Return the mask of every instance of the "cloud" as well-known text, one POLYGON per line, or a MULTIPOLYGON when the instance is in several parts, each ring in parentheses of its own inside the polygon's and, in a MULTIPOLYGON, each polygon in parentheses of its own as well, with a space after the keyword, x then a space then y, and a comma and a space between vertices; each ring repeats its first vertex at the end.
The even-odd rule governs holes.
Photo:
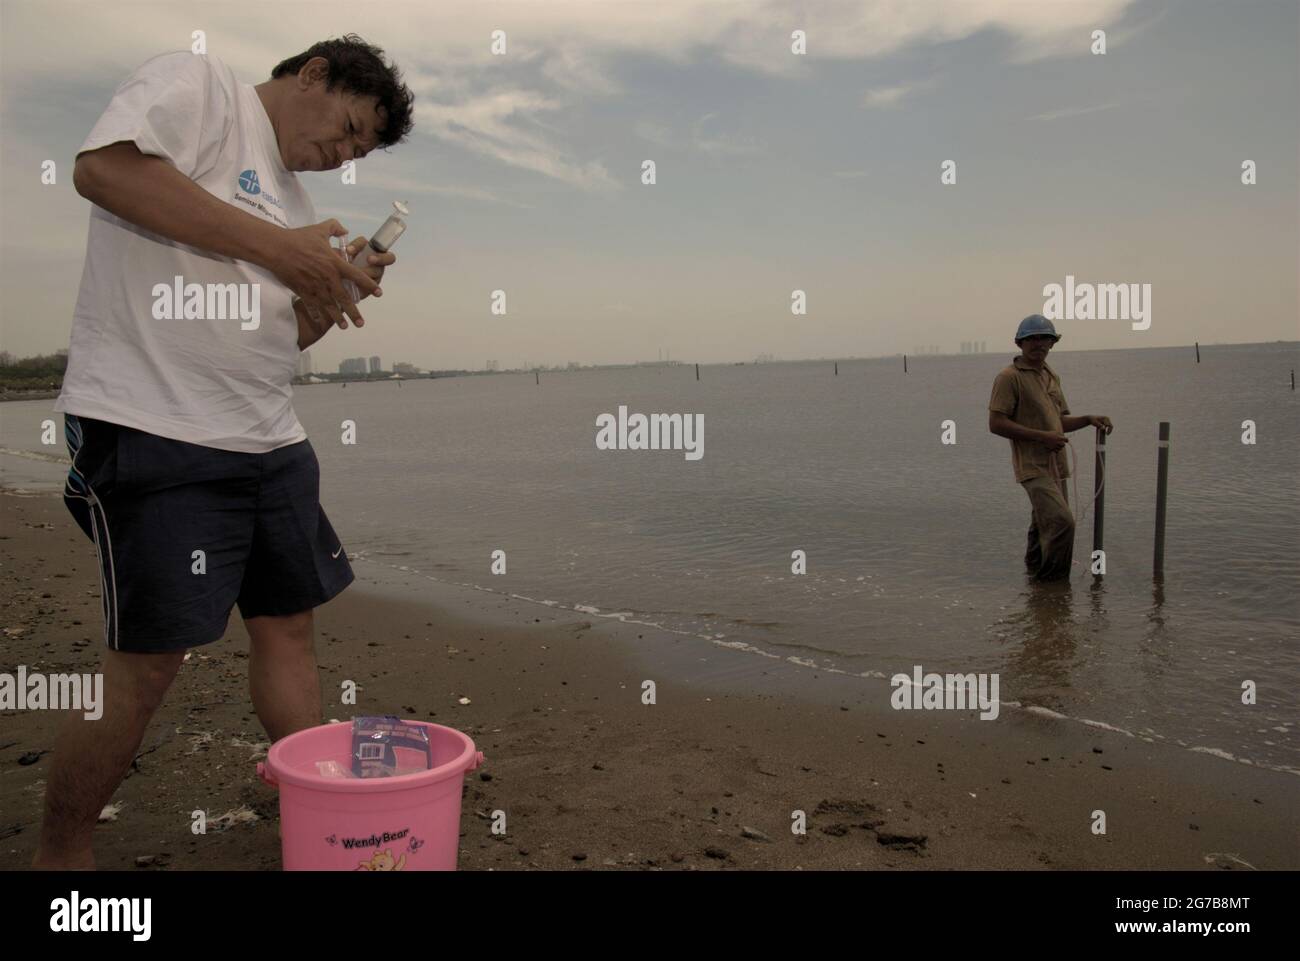
POLYGON ((566 155, 564 149, 527 128, 529 121, 539 114, 560 109, 562 103, 534 91, 515 89, 502 89, 472 97, 459 103, 416 103, 417 124, 425 125, 427 133, 471 151, 509 165, 539 173, 584 189, 616 189, 618 185, 599 161, 582 162, 566 155))
MULTIPOLYGON (((589 98, 615 98, 625 91, 616 74, 620 65, 647 58, 675 64, 721 63, 778 77, 799 75, 821 60, 864 61, 924 43, 952 42, 991 29, 1009 37, 1013 54, 1021 59, 1064 53, 1086 54, 1090 30, 1117 26, 1134 0, 1095 0, 1087 4, 1009 0, 820 0, 814 6, 783 0, 722 3, 715 0, 658 0, 654 4, 563 0, 382 6, 382 16, 367 17, 359 32, 399 63, 417 97, 417 136, 431 136, 475 154, 586 190, 609 190, 618 187, 599 159, 577 156, 566 146, 566 112, 589 98), (808 55, 796 57, 789 48, 794 28, 808 32, 808 55), (506 32, 508 54, 493 56, 489 38, 497 28, 506 32)), ((162 52, 189 48, 193 31, 204 30, 208 52, 222 58, 247 82, 261 82, 279 60, 307 48, 315 40, 359 29, 355 3, 313 2, 310 19, 279 15, 264 3, 140 4, 124 19, 121 6, 46 0, 41 3, 5 5, 5 29, 9 37, 49 37, 57 24, 59 57, 50 56, 49 43, 7 43, 3 71, 3 103, 6 109, 52 84, 91 87, 102 93, 140 63, 162 52)), ((692 129, 691 145, 712 157, 752 153, 762 147, 737 136, 692 129)), ((903 84, 867 92, 864 104, 873 107, 895 106, 920 86, 903 84)))
POLYGON ((789 0, 751 0, 731 4, 712 0, 658 0, 654 3, 601 2, 597 0, 505 0, 495 3, 385 4, 381 14, 358 19, 356 3, 312 2, 310 18, 275 15, 276 8, 250 0, 195 4, 138 3, 127 18, 121 6, 45 0, 38 4, 5 4, 6 29, 13 36, 44 37, 56 26, 62 58, 49 58, 47 44, 10 44, 6 49, 6 70, 58 77, 91 64, 137 63, 161 51, 189 48, 193 29, 205 30, 209 50, 242 71, 265 75, 273 64, 324 36, 356 31, 387 48, 399 61, 499 70, 507 63, 540 57, 554 76, 575 83, 616 84, 605 74, 606 65, 627 54, 642 54, 678 62, 718 56, 731 63, 776 74, 794 61, 823 59, 856 60, 882 55, 916 43, 956 40, 988 29, 1008 34, 1022 54, 1074 49, 1086 54, 1089 30, 1114 26, 1135 0, 1091 0, 1087 3, 998 0, 825 0, 806 5, 789 0), (494 57, 489 50, 491 32, 499 28, 508 34, 508 56, 494 57), (790 33, 798 28, 809 34, 806 59, 790 53, 790 33))
POLYGON ((691 126, 691 144, 696 150, 715 158, 753 155, 762 151, 762 146, 751 138, 738 137, 724 132, 712 133, 705 129, 720 116, 715 111, 699 117, 691 126))
POLYGON ((1064 108, 1035 115, 1029 119, 1037 121, 1049 121, 1099 112, 1115 108, 1120 105, 1116 103, 1108 103, 1093 106, 1064 108))
POLYGON ((656 146, 668 148, 674 144, 671 130, 664 125, 645 120, 638 120, 633 127, 634 134, 656 146))
POLYGON ((939 87, 942 77, 935 75, 923 79, 908 81, 892 85, 872 88, 865 91, 862 100, 862 107, 878 109, 892 109, 900 107, 905 100, 925 91, 939 87))
POLYGON ((426 192, 431 194, 479 201, 509 206, 522 209, 534 209, 533 205, 498 196, 489 191, 479 188, 457 185, 436 185, 428 188, 426 192))
POLYGON ((499 196, 488 190, 473 186, 437 183, 389 173, 368 174, 359 166, 358 185, 384 191, 394 196, 433 195, 460 198, 510 206, 525 209, 532 209, 532 205, 499 196))
POLYGON ((608 73, 600 55, 582 51, 571 46, 566 46, 545 59, 540 73, 561 88, 579 94, 606 97, 611 97, 623 92, 622 86, 608 73))
POLYGON ((807 30, 807 60, 866 60, 925 43, 953 42, 986 31, 1000 32, 1010 39, 1012 58, 1023 61, 1064 54, 1087 55, 1091 29, 1108 27, 1119 21, 1134 0, 1094 0, 1088 3, 1011 0, 824 0, 814 5, 796 6, 783 0, 769 0, 761 4, 739 4, 736 10, 737 23, 726 25, 727 36, 718 41, 723 56, 731 62, 769 73, 791 72, 793 62, 805 59, 790 54, 790 32, 796 28, 807 30))
POLYGON ((870 89, 863 94, 863 105, 868 107, 879 108, 883 107, 887 108, 899 106, 904 98, 914 89, 914 85, 903 84, 893 86, 870 89))
POLYGON ((683 151, 696 151, 714 158, 754 155, 762 151, 764 146, 752 138, 744 137, 713 129, 719 126, 720 113, 710 111, 693 121, 686 132, 679 134, 666 125, 642 120, 633 125, 633 131, 635 135, 661 149, 683 151))

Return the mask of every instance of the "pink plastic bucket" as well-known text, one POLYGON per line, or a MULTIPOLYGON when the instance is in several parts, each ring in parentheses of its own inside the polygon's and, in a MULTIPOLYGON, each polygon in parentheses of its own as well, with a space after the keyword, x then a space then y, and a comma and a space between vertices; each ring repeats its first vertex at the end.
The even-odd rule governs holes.
POLYGON ((464 774, 479 768, 484 758, 467 735, 445 726, 411 721, 425 728, 429 735, 434 768, 414 774, 384 778, 329 778, 318 774, 316 762, 332 760, 349 769, 351 762, 351 723, 334 723, 297 732, 275 743, 256 771, 263 781, 279 789, 283 867, 287 870, 456 870, 464 774))

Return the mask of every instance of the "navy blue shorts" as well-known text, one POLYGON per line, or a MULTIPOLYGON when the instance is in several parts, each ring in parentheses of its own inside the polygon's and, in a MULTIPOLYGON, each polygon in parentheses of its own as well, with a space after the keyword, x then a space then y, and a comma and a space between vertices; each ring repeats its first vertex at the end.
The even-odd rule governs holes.
POLYGON ((354 579, 348 558, 319 503, 319 464, 308 440, 262 454, 225 451, 166 438, 103 421, 66 414, 65 433, 72 464, 63 497, 78 524, 95 543, 101 569, 106 642, 114 651, 167 652, 214 642, 224 635, 232 608, 237 603, 243 618, 293 614, 319 606, 338 594, 354 579))

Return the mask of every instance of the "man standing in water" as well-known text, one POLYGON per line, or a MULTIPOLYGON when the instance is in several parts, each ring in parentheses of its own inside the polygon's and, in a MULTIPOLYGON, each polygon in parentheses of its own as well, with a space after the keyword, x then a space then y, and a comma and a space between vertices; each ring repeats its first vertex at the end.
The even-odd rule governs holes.
POLYGON ((216 57, 185 52, 154 57, 121 84, 78 153, 73 178, 77 192, 91 202, 86 259, 74 315, 68 367, 59 401, 72 460, 64 501, 99 553, 105 626, 103 717, 91 723, 74 713, 56 743, 35 867, 93 868, 92 835, 98 816, 136 756, 142 736, 190 648, 220 640, 236 604, 248 629, 251 703, 272 741, 321 722, 321 691, 314 651, 313 611, 354 580, 346 554, 319 503, 319 464, 293 409, 290 383, 299 353, 337 325, 364 322, 341 282, 352 281, 363 296, 380 293, 377 283, 393 255, 370 256, 361 268, 344 261, 329 241, 347 232, 336 220, 320 222, 296 171, 327 171, 403 140, 412 126, 412 94, 378 49, 352 36, 321 42, 277 65, 261 85, 242 84, 216 57))
POLYGON ((1072 558, 1075 522, 1068 502, 1066 480, 1071 471, 1065 451, 1066 434, 1088 426, 1100 427, 1108 434, 1114 429, 1109 417, 1096 415, 1071 415, 1057 375, 1046 363, 1046 356, 1060 338, 1051 321, 1037 314, 1026 317, 1019 326, 1014 339, 1021 352, 995 379, 989 404, 989 431, 1010 440, 1015 480, 1025 488, 1032 510, 1025 560, 1028 572, 1041 582, 1069 577, 1072 558))

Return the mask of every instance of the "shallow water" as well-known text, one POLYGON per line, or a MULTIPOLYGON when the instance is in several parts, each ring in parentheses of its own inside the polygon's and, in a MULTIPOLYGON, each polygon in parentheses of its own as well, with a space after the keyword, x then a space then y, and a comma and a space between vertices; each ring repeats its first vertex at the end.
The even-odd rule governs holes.
MULTIPOLYGON (((551 374, 517 375, 299 388, 296 405, 322 463, 322 500, 348 551, 371 563, 606 614, 617 613, 723 642, 735 642, 825 669, 890 676, 919 664, 927 671, 1000 673, 1000 698, 1259 763, 1300 770, 1295 723, 1300 674, 1300 488, 1299 406, 1288 375, 1299 359, 1296 343, 1203 348, 1199 366, 1188 348, 1053 354, 1072 411, 1112 416, 1105 493, 1107 575, 1096 581, 1086 570, 1093 516, 1079 525, 1071 587, 1033 587, 1021 571, 1029 502, 1012 477, 1008 443, 986 432, 990 381, 1011 355, 910 358, 906 376, 899 360, 829 362, 707 367, 657 367, 551 374), (601 451, 595 447, 596 417, 623 405, 638 413, 704 413, 704 457, 690 462, 678 451, 601 451), (1151 579, 1158 423, 1173 423, 1164 584, 1151 579), (357 445, 339 443, 342 420, 357 421, 357 445), (807 552, 807 575, 791 574, 793 550, 807 552), (956 422, 957 444, 940 444, 941 422, 956 422), (507 574, 489 573, 494 550, 506 551, 507 574), (1255 421, 1258 443, 1242 445, 1242 421, 1255 421), (1258 704, 1240 703, 1245 681, 1257 684, 1258 704)), ((49 401, 0 405, 0 447, 40 449, 31 425, 49 401)), ((1093 431, 1072 434, 1084 497, 1092 490, 1093 431)), ((18 457, 0 457, 12 484, 32 466, 18 457)))

